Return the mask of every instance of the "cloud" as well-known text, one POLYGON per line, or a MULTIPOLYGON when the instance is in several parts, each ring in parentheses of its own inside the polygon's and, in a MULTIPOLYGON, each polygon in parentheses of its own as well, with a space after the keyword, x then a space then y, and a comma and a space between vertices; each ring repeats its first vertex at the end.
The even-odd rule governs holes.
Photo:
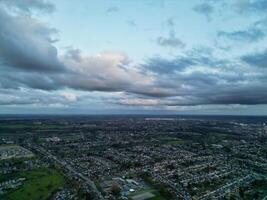
POLYGON ((174 17, 170 17, 168 18, 162 22, 162 26, 163 30, 165 28, 171 29, 169 30, 174 30, 175 26, 175 22, 174 17))
POLYGON ((171 16, 171 18, 167 19, 166 23, 170 28, 171 26, 171 28, 175 25, 174 20, 171 16))
POLYGON ((262 52, 246 55, 241 57, 242 60, 247 63, 251 65, 256 66, 262 68, 267 68, 267 49, 262 52))
POLYGON ((267 16, 265 17, 260 19, 255 22, 254 25, 256 27, 258 27, 264 30, 266 30, 267 26, 267 16))
MULTIPOLYGON (((6 79, 12 83, 11 87, 9 86, 11 85, 7 85, 6 84, 7 88, 12 88, 15 86, 18 88, 24 87, 28 88, 27 87, 35 89, 39 89, 49 91, 61 89, 65 86, 62 86, 55 83, 55 78, 56 77, 43 74, 41 74, 38 72, 18 72, 14 73, 8 73, 10 74, 6 75, 6 79)), ((0 84, 2 81, 2 85, 3 84, 2 80, 0 80, 0 84)))
MULTIPOLYGON (((140 64, 132 61, 126 53, 115 51, 105 51, 93 54, 86 53, 75 47, 67 47, 64 52, 59 55, 55 43, 56 30, 41 23, 31 14, 37 10, 48 11, 49 4, 44 1, 37 1, 28 7, 24 7, 31 1, 0 1, 0 87, 1 91, 0 100, 0 105, 24 105, 29 104, 38 106, 42 105, 59 106, 65 105, 70 106, 80 105, 82 100, 85 107, 87 102, 76 93, 92 94, 89 98, 99 98, 94 96, 95 92, 103 94, 111 94, 102 101, 120 105, 164 107, 213 105, 226 105, 240 104, 244 105, 267 104, 267 74, 265 69, 266 65, 267 50, 259 53, 249 54, 241 57, 241 62, 231 58, 229 59, 214 56, 213 50, 206 48, 185 51, 180 55, 167 58, 163 56, 153 56, 148 58, 140 64)), ((220 32, 218 37, 227 37, 228 39, 248 42, 261 39, 264 35, 260 31, 249 29, 244 31, 220 32)), ((169 18, 167 25, 170 30, 169 37, 158 37, 157 42, 161 47, 182 48, 186 45, 175 36, 173 19, 169 18)), ((195 6, 195 10, 209 17, 213 12, 213 8, 204 4, 195 6)))
MULTIPOLYGON (((149 71, 146 73, 153 72, 155 76, 155 80, 154 85, 159 87, 163 91, 168 91, 169 96, 159 99, 158 104, 160 106, 186 106, 209 105, 224 105, 239 104, 244 105, 263 104, 267 104, 267 90, 265 86, 267 83, 267 75, 250 67, 246 67, 240 63, 235 63, 224 60, 219 60, 211 56, 205 56, 199 51, 188 53, 184 56, 166 60, 156 56, 153 60, 149 60, 142 66, 149 71)), ((262 64, 263 58, 267 55, 266 52, 260 54, 261 59, 255 59, 262 64)), ((150 104, 154 107, 154 102, 150 104)))
POLYGON ((109 13, 118 12, 119 11, 118 7, 114 6, 107 8, 106 12, 109 13))
POLYGON ((129 99, 122 99, 114 103, 117 104, 123 105, 140 106, 158 106, 160 104, 160 100, 154 99, 146 99, 136 98, 133 98, 129 99))
POLYGON ((68 92, 64 92, 63 91, 62 96, 66 98, 66 100, 67 100, 72 103, 76 102, 77 100, 77 98, 75 94, 73 93, 68 92))
POLYGON ((235 5, 240 13, 256 13, 261 12, 263 13, 267 11, 267 0, 257 0, 253 1, 249 0, 237 0, 235 4, 235 5))
MULTIPOLYGON (((115 52, 104 52, 100 54, 90 56, 85 54, 79 53, 79 61, 71 57, 62 57, 64 63, 68 68, 68 72, 53 74, 49 73, 42 77, 35 73, 29 72, 21 72, 20 78, 13 77, 12 82, 17 82, 26 87, 45 90, 55 90, 69 88, 75 91, 81 91, 88 92, 97 91, 110 92, 114 95, 104 101, 113 103, 120 105, 165 107, 208 105, 240 104, 244 105, 261 104, 267 103, 267 89, 263 86, 267 84, 267 76, 261 73, 250 73, 249 68, 245 68, 241 65, 234 65, 230 62, 209 57, 201 51, 194 51, 172 59, 167 59, 156 57, 152 59, 148 59, 146 63, 139 67, 147 69, 143 72, 138 71, 135 67, 129 66, 131 64, 127 55, 123 53, 115 52), (116 93, 122 93, 128 95, 118 98, 113 98, 116 93)), ((60 96, 64 99, 57 100, 61 103, 67 102, 73 104, 77 102, 77 96, 72 92, 60 92, 60 96)))
POLYGON ((171 17, 166 20, 163 21, 162 26, 163 29, 168 29, 169 33, 168 36, 161 36, 157 37, 156 41, 159 46, 173 48, 185 48, 186 44, 178 38, 176 37, 175 26, 174 18, 172 17, 171 17))
POLYGON ((256 28, 249 28, 251 29, 244 30, 240 30, 231 32, 219 31, 217 35, 218 35, 218 37, 227 39, 235 41, 246 42, 256 42, 263 39, 265 37, 265 33, 261 30, 256 28))
POLYGON ((162 37, 162 36, 157 38, 157 41, 158 45, 162 46, 163 47, 180 48, 184 48, 186 46, 185 43, 183 43, 180 39, 176 38, 175 33, 174 31, 170 31, 169 36, 169 37, 165 38, 167 37, 162 37))
POLYGON ((148 59, 146 63, 142 66, 145 70, 149 70, 151 72, 161 74, 166 74, 173 73, 176 71, 178 71, 194 64, 194 61, 190 59, 184 58, 180 58, 173 60, 166 59, 156 56, 158 57, 155 57, 148 59))
POLYGON ((140 75, 133 70, 122 68, 130 62, 127 55, 123 53, 115 52, 104 52, 99 54, 90 56, 91 55, 80 55, 81 60, 78 61, 74 59, 65 59, 64 64, 69 67, 69 73, 64 73, 57 76, 56 80, 58 84, 77 89, 93 91, 95 90, 106 91, 116 91, 121 90, 129 85, 134 81, 133 79, 140 75))
POLYGON ((73 97, 70 92, 65 92, 64 95, 55 91, 53 92, 49 92, 32 89, 20 88, 22 89, 0 89, 0 105, 5 106, 22 106, 26 105, 39 106, 47 106, 59 104, 68 106, 74 103, 74 99, 77 102, 77 98, 73 99, 74 95, 73 97))
POLYGON ((76 62, 80 62, 81 60, 81 51, 80 49, 76 49, 72 47, 68 47, 66 48, 65 57, 66 59, 70 59, 76 61, 76 62))
POLYGON ((47 27, 31 17, 31 16, 21 14, 13 15, 9 14, 2 8, 0 3, 0 47, 0 63, 22 70, 34 71, 51 72, 58 72, 63 70, 64 66, 58 59, 57 53, 57 49, 53 45, 54 40, 52 35, 56 33, 55 29, 47 27))
POLYGON ((131 26, 135 27, 136 25, 136 24, 135 20, 128 20, 127 23, 130 27, 131 26))
POLYGON ((207 19, 209 22, 211 19, 211 15, 214 11, 214 9, 210 4, 206 3, 201 3, 203 4, 199 4, 193 7, 193 10, 198 13, 204 15, 207 19))
MULTIPOLYGON (((192 84, 195 86, 188 90, 177 86, 175 95, 170 97, 162 98, 135 97, 125 97, 120 100, 116 100, 115 103, 124 105, 139 106, 151 106, 159 108, 160 106, 175 107, 209 105, 259 105, 266 104, 267 101, 266 88, 252 81, 251 84, 252 85, 246 84, 238 86, 229 84, 219 84, 217 80, 212 84, 203 84, 196 86, 197 82, 192 84), (202 89, 202 91, 199 90, 202 89)), ((177 81, 177 85, 179 85, 179 81, 177 81)), ((209 77, 210 75, 205 74, 209 77)))
POLYGON ((29 99, 22 98, 16 97, 18 96, 13 96, 1 95, 3 97, 0 100, 0 106, 15 105, 29 105, 35 103, 34 101, 30 101, 29 99))
POLYGON ((14 11, 16 11, 16 9, 27 13, 31 13, 33 9, 41 10, 41 11, 45 12, 49 12, 49 13, 54 11, 55 9, 54 5, 44 0, 0 0, 0 4, 3 6, 5 6, 13 10, 14 11))
POLYGON ((145 71, 149 70, 148 71, 158 74, 171 74, 182 71, 183 70, 190 67, 195 66, 214 67, 212 68, 221 67, 226 67, 230 64, 226 60, 218 59, 214 58, 209 51, 208 49, 206 53, 204 48, 202 49, 197 49, 187 52, 185 55, 181 56, 177 56, 174 58, 170 59, 166 59, 159 56, 157 56, 147 59, 145 63, 143 65, 142 63, 142 67, 145 71))

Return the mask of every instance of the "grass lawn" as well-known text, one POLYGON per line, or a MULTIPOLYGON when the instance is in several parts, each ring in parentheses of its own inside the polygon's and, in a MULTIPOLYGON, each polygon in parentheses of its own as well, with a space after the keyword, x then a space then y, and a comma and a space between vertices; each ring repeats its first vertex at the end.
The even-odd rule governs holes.
POLYGON ((161 136, 160 138, 159 136, 159 141, 160 139, 163 143, 173 145, 179 145, 184 143, 184 141, 180 139, 166 136, 161 136))
POLYGON ((153 189, 146 189, 136 192, 133 193, 128 196, 132 197, 138 195, 143 194, 147 192, 151 192, 152 193, 156 191, 153 189))
POLYGON ((149 199, 150 200, 167 200, 161 196, 156 196, 149 199))
POLYGON ((64 185, 64 179, 63 175, 58 172, 55 171, 50 169, 38 169, 40 170, 36 170, 27 172, 19 173, 17 177, 24 177, 27 179, 23 184, 23 185, 16 190, 12 191, 8 193, 4 196, 4 199, 9 200, 45 200, 49 198, 52 194, 54 192, 60 187, 64 185))
POLYGON ((0 149, 11 148, 18 148, 19 146, 15 144, 1 144, 0 147, 0 149))
POLYGON ((142 190, 134 193, 129 196, 131 197, 142 194, 149 192, 150 192, 156 196, 153 197, 148 199, 151 200, 167 200, 159 194, 156 189, 144 189, 146 190, 142 190))
POLYGON ((177 140, 179 139, 175 140, 172 140, 167 142, 168 144, 175 145, 183 144, 185 142, 182 140, 177 140))

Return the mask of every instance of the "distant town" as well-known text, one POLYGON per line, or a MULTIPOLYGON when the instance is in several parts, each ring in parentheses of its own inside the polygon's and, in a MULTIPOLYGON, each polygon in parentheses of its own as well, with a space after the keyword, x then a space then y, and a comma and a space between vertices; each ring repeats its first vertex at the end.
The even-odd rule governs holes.
POLYGON ((132 116, 109 116, 12 116, 0 118, 0 199, 7 200, 163 200, 207 200, 216 199, 239 200, 267 200, 267 117, 209 116, 144 116, 140 115, 132 116))

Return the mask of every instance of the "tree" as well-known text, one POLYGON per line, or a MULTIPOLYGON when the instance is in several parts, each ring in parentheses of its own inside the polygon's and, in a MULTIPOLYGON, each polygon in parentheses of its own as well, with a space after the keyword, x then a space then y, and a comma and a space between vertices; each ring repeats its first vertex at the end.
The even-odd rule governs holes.
POLYGON ((116 197, 117 196, 120 194, 121 190, 120 186, 117 184, 119 183, 113 182, 111 188, 112 195, 113 193, 116 197))
POLYGON ((239 194, 242 199, 244 198, 244 189, 240 187, 239 190, 239 194))

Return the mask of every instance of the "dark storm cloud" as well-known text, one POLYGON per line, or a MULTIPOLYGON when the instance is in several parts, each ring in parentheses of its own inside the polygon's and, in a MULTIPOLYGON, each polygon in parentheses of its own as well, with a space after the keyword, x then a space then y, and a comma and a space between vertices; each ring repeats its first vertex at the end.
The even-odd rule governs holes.
POLYGON ((254 92, 253 95, 246 95, 243 93, 242 93, 239 95, 232 93, 234 94, 228 94, 216 95, 208 99, 211 104, 225 104, 223 105, 232 104, 250 105, 253 105, 266 104, 267 100, 267 96, 262 96, 262 94, 259 96, 258 94, 256 97, 254 92))
POLYGON ((167 88, 163 88, 160 84, 156 85, 148 87, 143 87, 139 88, 137 87, 130 90, 126 90, 126 92, 133 94, 141 95, 146 98, 148 97, 157 98, 162 98, 176 96, 175 91, 171 90, 173 89, 167 88))
POLYGON ((208 21, 212 20, 211 19, 211 15, 214 11, 214 10, 213 6, 208 3, 201 3, 203 4, 199 4, 193 7, 193 9, 194 11, 203 15, 207 18, 208 21))
POLYGON ((132 101, 116 101, 117 104, 132 105, 139 106, 137 105, 154 106, 154 105, 161 106, 188 106, 211 105, 261 105, 266 104, 267 100, 266 91, 267 93, 266 87, 260 85, 256 83, 252 85, 242 85, 237 87, 236 85, 221 85, 217 84, 213 85, 205 85, 205 88, 200 91, 199 90, 201 87, 196 88, 190 92, 179 92, 177 91, 176 95, 164 98, 149 98, 142 96, 138 96, 135 98, 139 101, 134 101, 134 96, 132 101))
POLYGON ((57 49, 53 45, 54 40, 51 35, 57 31, 55 29, 49 28, 34 19, 28 15, 12 15, 7 13, 2 7, 1 1, 0 3, 0 47, 0 62, 2 65, 6 65, 23 70, 51 72, 62 71, 64 68, 63 64, 58 60, 57 53, 57 49))
MULTIPOLYGON (((203 54, 203 52, 196 50, 185 55, 185 56, 167 60, 160 57, 156 57, 147 61, 143 66, 147 71, 147 73, 151 72, 155 73, 156 78, 153 86, 159 88, 163 91, 167 91, 169 93, 165 97, 159 99, 155 96, 154 100, 158 100, 157 104, 163 106, 185 106, 208 105, 222 105, 237 104, 246 105, 267 104, 267 78, 266 73, 254 73, 258 71, 251 68, 251 73, 247 69, 243 72, 243 66, 239 63, 234 63, 224 60, 219 60, 207 55, 203 54)), ((267 51, 245 60, 251 64, 265 65, 266 62, 267 51)), ((137 101, 132 102, 135 106, 139 101, 142 106, 142 104, 154 106, 155 101, 149 101, 144 97, 144 102, 142 101, 142 97, 139 96, 137 101)), ((131 104, 131 102, 124 101, 121 103, 131 104)), ((145 92, 141 94, 147 96, 145 92)))
MULTIPOLYGON (((208 105, 227 105, 231 104, 252 105, 267 104, 267 89, 263 86, 255 81, 251 81, 251 82, 247 84, 243 84, 227 83, 227 79, 225 76, 224 82, 226 83, 222 84, 220 82, 224 79, 219 79, 210 74, 202 74, 194 75, 194 81, 187 82, 186 80, 181 81, 181 77, 176 79, 176 83, 177 87, 174 90, 176 93, 168 98, 163 98, 159 99, 159 105, 174 106, 185 106, 208 105), (178 86, 182 83, 185 84, 190 84, 193 88, 189 90, 178 86), (203 80, 202 77, 207 77, 203 80), (206 81, 210 79, 213 81, 206 81)), ((192 77, 187 77, 188 80, 192 79, 192 77)), ((265 83, 267 82, 265 78, 265 83)))
POLYGON ((61 88, 65 87, 57 84, 53 76, 47 76, 42 74, 36 73, 17 73, 17 77, 10 77, 11 81, 13 79, 14 81, 19 83, 23 85, 25 87, 29 87, 35 89, 39 89, 48 91, 51 90, 56 90, 60 88, 61 88))
POLYGON ((231 32, 219 31, 218 33, 218 37, 223 38, 224 38, 236 41, 247 42, 256 42, 264 38, 265 37, 265 33, 261 30, 256 28, 251 28, 247 30, 240 30, 231 32))
POLYGON ((248 55, 243 56, 241 59, 245 62, 251 65, 263 68, 267 68, 267 48, 265 51, 261 52, 248 55))
POLYGON ((55 81, 56 77, 50 76, 52 75, 48 76, 47 74, 41 74, 37 72, 29 72, 31 73, 25 72, 20 72, 16 71, 18 72, 2 72, 0 82, 0 88, 12 89, 27 88, 39 89, 48 91, 55 90, 64 87, 55 83, 55 81))
POLYGON ((19 89, 19 87, 22 86, 18 83, 11 79, 10 78, 9 73, 6 73, 0 72, 1 73, 0 80, 0 89, 19 89))

